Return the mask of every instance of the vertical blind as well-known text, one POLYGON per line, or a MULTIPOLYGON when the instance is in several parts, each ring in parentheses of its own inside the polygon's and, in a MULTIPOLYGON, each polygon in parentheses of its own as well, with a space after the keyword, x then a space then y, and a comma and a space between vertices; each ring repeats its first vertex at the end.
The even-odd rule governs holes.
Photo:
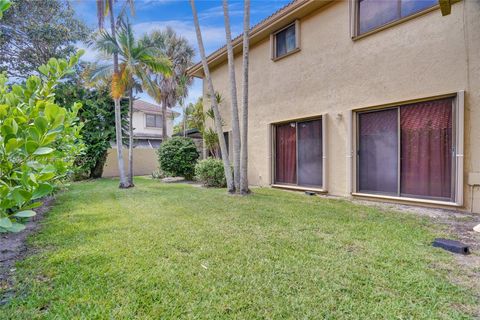
POLYGON ((322 119, 299 122, 293 122, 276 126, 275 157, 275 183, 292 184, 303 186, 309 186, 322 187, 323 177, 323 158, 322 119))
POLYGON ((453 98, 449 98, 434 101, 422 102, 379 111, 360 113, 358 117, 358 188, 359 192, 447 200, 453 200, 453 131, 452 127, 453 119, 452 111, 453 107, 453 98))

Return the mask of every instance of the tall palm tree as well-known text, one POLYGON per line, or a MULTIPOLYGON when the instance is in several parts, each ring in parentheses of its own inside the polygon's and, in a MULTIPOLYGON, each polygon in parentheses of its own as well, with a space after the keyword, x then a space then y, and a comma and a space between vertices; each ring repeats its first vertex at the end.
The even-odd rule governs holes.
POLYGON ((180 77, 177 89, 177 93, 178 99, 179 104, 182 109, 183 117, 183 136, 186 137, 187 123, 186 118, 186 108, 184 104, 185 100, 188 95, 188 87, 190 83, 191 85, 191 79, 192 78, 185 74, 180 77))
POLYGON ((242 120, 241 143, 240 176, 240 194, 249 194, 248 181, 248 93, 249 56, 249 41, 250 19, 250 0, 244 0, 244 16, 243 49, 243 82, 242 84, 243 88, 242 92, 243 96, 242 103, 242 120))
POLYGON ((186 70, 193 64, 193 60, 195 53, 194 48, 188 43, 187 39, 178 35, 172 28, 168 27, 164 30, 157 30, 145 36, 142 41, 146 45, 154 47, 167 57, 172 61, 172 74, 169 78, 162 74, 158 74, 154 75, 156 86, 155 90, 149 90, 149 94, 162 106, 162 117, 163 121, 162 128, 162 133, 163 139, 167 139, 167 110, 172 108, 183 99, 187 93, 186 89, 191 83, 191 78, 186 76, 186 70), (179 88, 184 85, 183 89, 179 88))
POLYGON ((224 155, 222 158, 224 166, 224 170, 227 184, 228 192, 234 192, 234 186, 231 172, 230 163, 228 156, 228 152, 225 139, 223 132, 220 113, 219 112, 217 100, 215 98, 215 92, 210 74, 209 68, 206 57, 205 50, 204 46, 197 13, 195 5, 194 0, 190 0, 190 4, 192 9, 197 40, 200 54, 202 62, 203 69, 207 83, 208 90, 211 98, 209 99, 212 105, 212 109, 214 113, 214 121, 217 134, 222 155, 224 155))
POLYGON ((129 99, 129 167, 128 182, 129 186, 133 186, 133 125, 132 127, 133 103, 134 99, 133 94, 133 90, 142 91, 143 89, 150 90, 156 86, 150 76, 153 73, 161 74, 167 79, 172 72, 170 60, 162 55, 160 51, 153 47, 146 46, 144 43, 135 40, 133 31, 130 22, 121 20, 119 24, 118 37, 114 38, 107 32, 101 31, 99 37, 95 43, 95 48, 100 51, 108 55, 112 55, 116 54, 119 58, 119 71, 117 75, 111 65, 105 66, 92 75, 95 77, 104 76, 113 70, 112 93, 121 97, 127 94, 129 99))
POLYGON ((228 0, 223 0, 223 8, 226 38, 226 42, 228 61, 228 69, 230 85, 231 103, 232 138, 233 142, 233 161, 234 175, 233 173, 235 190, 238 192, 240 191, 240 148, 241 148, 239 119, 238 106, 237 92, 234 57, 232 44, 230 23, 228 9, 228 0))
MULTIPOLYGON (((117 151, 118 167, 120 179, 119 188, 130 188, 125 173, 123 153, 121 114, 121 109, 120 102, 121 96, 114 95, 112 89, 112 97, 114 101, 115 109, 115 123, 116 141, 117 151)), ((96 0, 97 8, 98 25, 100 30, 104 30, 104 20, 106 16, 110 16, 110 27, 111 37, 116 40, 116 28, 114 11, 113 0, 96 0)), ((119 71, 118 64, 118 53, 114 53, 112 57, 113 61, 113 65, 114 79, 119 77, 118 75, 119 71)), ((133 0, 126 0, 126 4, 133 10, 134 7, 133 0)))

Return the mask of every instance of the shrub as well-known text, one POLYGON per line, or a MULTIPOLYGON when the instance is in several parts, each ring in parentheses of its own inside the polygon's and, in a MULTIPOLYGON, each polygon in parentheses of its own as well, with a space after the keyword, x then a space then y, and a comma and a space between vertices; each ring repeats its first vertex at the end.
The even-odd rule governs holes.
POLYGON ((187 179, 192 179, 194 175, 195 165, 199 155, 194 142, 191 138, 179 137, 174 137, 162 143, 158 151, 159 164, 162 171, 166 174, 172 176, 181 176, 187 179))
POLYGON ((36 214, 32 209, 41 205, 39 199, 52 193, 57 183, 70 174, 74 160, 83 148, 80 138, 81 125, 78 125, 77 113, 81 106, 78 102, 69 110, 56 104, 54 100, 54 89, 61 78, 71 72, 81 53, 71 58, 68 62, 62 59, 51 59, 47 65, 43 65, 39 68, 40 76, 30 76, 24 85, 8 85, 8 80, 5 74, 0 74, 0 232, 17 232, 24 229, 23 221, 36 214))
POLYGON ((211 187, 226 187, 226 181, 224 172, 224 168, 222 160, 213 158, 209 158, 204 160, 199 161, 195 167, 195 172, 196 178, 206 186, 211 187))

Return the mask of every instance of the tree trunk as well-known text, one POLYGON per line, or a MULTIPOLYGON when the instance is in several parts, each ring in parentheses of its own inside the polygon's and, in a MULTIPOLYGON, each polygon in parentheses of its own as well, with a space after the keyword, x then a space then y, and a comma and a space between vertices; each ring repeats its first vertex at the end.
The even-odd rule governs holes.
MULTIPOLYGON (((127 181, 125 173, 125 169, 123 155, 123 145, 121 117, 121 107, 119 98, 114 98, 115 110, 115 120, 116 142, 117 150, 118 168, 120 180, 119 187, 122 188, 126 188, 130 187, 127 181)), ((108 0, 110 8, 110 21, 111 33, 112 37, 116 40, 116 31, 114 11, 113 4, 113 0, 108 0)), ((114 53, 113 57, 114 73, 117 74, 119 73, 118 58, 118 54, 114 53)))
POLYGON ((230 85, 231 103, 232 138, 233 142, 233 152, 234 184, 236 192, 240 192, 240 151, 241 145, 240 136, 239 119, 238 104, 234 57, 231 37, 231 32, 228 8, 228 0, 223 0, 223 6, 226 38, 226 42, 228 61, 228 69, 230 85))
POLYGON ((226 155, 223 158, 224 169, 227 185, 228 192, 232 193, 235 191, 233 182, 231 169, 225 139, 223 132, 221 119, 219 111, 217 102, 215 97, 215 93, 212 80, 210 76, 209 68, 207 63, 206 56, 201 33, 199 24, 198 17, 195 6, 194 0, 190 0, 194 21, 199 50, 205 75, 205 79, 207 80, 208 88, 214 114, 214 121, 216 130, 219 140, 220 148, 223 155, 226 155))
POLYGON ((183 136, 186 137, 186 129, 187 131, 186 124, 186 108, 182 102, 183 118, 183 136))
POLYGON ((90 178, 93 179, 97 179, 102 177, 103 171, 104 166, 107 158, 107 151, 105 151, 103 155, 98 160, 95 164, 93 168, 91 168, 90 173, 90 178))
POLYGON ((168 99, 164 98, 162 100, 162 142, 167 140, 168 139, 167 128, 167 100, 168 99))
POLYGON ((240 179, 240 193, 244 195, 249 193, 248 180, 248 93, 249 58, 249 40, 250 18, 250 0, 244 0, 244 22, 243 45, 243 83, 242 92, 243 96, 242 103, 242 138, 241 142, 240 179))
POLYGON ((133 179, 134 174, 133 169, 133 142, 134 144, 133 135, 133 101, 134 103, 133 91, 131 88, 129 91, 129 148, 128 152, 129 164, 128 183, 132 188, 134 186, 133 179))

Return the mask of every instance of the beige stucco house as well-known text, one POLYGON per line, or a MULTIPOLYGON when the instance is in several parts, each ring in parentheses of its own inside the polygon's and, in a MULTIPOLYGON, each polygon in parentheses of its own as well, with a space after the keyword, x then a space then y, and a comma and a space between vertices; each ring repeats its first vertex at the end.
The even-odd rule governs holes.
MULTIPOLYGON (((134 112, 132 116, 134 132, 134 175, 148 175, 158 168, 158 160, 156 152, 163 139, 162 134, 162 111, 160 106, 143 100, 135 100, 133 107, 134 112)), ((108 152, 107 160, 104 167, 103 177, 113 177, 118 176, 118 167, 115 143, 112 143, 112 147, 108 152)), ((167 135, 170 137, 173 133, 173 121, 179 114, 171 110, 167 110, 167 135)), ((124 147, 124 154, 126 166, 128 166, 128 150, 124 147)))
MULTIPOLYGON (((253 185, 312 190, 342 196, 480 211, 480 76, 480 1, 466 0, 453 3, 450 15, 442 16, 436 0, 410 0, 388 1, 362 0, 329 1, 325 0, 296 0, 251 28, 249 128, 249 181, 253 185)), ((221 48, 207 57, 215 89, 225 97, 221 110, 225 132, 231 131, 226 48, 221 48)), ((241 98, 242 38, 234 39, 234 45, 238 91, 241 98)), ((198 63, 189 70, 192 75, 203 78, 203 67, 198 63)))

